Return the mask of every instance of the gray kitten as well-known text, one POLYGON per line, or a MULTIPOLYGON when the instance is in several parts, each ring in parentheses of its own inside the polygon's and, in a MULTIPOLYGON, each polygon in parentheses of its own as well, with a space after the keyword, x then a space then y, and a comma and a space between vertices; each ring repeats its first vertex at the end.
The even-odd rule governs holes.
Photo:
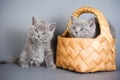
MULTIPOLYGON (((70 36, 76 38, 94 38, 98 35, 100 34, 100 30, 98 22, 98 20, 94 17, 87 20, 78 20, 73 16, 71 16, 71 21, 72 23, 69 30, 70 36)), ((116 37, 116 33, 115 29, 112 25, 112 23, 111 25, 109 21, 108 23, 109 23, 111 33, 114 38, 116 37)))
MULTIPOLYGON (((21 67, 26 68, 30 66, 30 65, 34 66, 33 65, 38 67, 39 66, 44 62, 46 63, 47 68, 51 68, 52 69, 56 68, 56 67, 53 61, 53 50, 52 52, 51 42, 53 38, 56 25, 57 24, 53 23, 51 24, 44 21, 37 20, 34 16, 32 19, 32 25, 29 30, 29 34, 26 42, 25 47, 19 57, 18 63, 21 67)), ((8 63, 11 62, 15 61, 14 60, 10 60, 9 62, 8 60, 8 63)), ((3 63, 6 61, 1 61, 1 63, 3 63)))
POLYGON ((88 20, 78 20, 73 16, 71 16, 71 21, 72 23, 70 27, 69 32, 71 37, 82 38, 89 38, 97 36, 96 35, 96 28, 95 21, 92 19, 94 18, 92 18, 88 20))

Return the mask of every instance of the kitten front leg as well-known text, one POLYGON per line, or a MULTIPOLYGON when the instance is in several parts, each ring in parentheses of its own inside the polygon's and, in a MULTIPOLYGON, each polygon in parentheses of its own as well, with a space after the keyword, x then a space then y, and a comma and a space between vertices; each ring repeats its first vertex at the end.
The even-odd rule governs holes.
POLYGON ((39 61, 34 61, 34 65, 35 67, 39 67, 40 65, 39 61))
POLYGON ((29 67, 28 63, 22 62, 19 63, 20 67, 24 68, 28 68, 29 67))
POLYGON ((23 52, 22 52, 19 58, 19 65, 23 68, 28 68, 29 66, 29 60, 28 56, 27 56, 25 51, 23 52))
POLYGON ((45 52, 45 59, 46 67, 51 69, 55 69, 56 67, 56 66, 53 61, 53 54, 51 49, 47 49, 45 52))

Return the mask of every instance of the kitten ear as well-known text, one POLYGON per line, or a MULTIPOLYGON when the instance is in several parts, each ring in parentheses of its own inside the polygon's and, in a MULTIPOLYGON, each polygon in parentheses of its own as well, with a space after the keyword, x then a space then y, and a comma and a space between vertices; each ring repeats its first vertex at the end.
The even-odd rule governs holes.
POLYGON ((71 22, 74 23, 76 22, 76 19, 72 14, 71 18, 71 22))
POLYGON ((36 22, 37 21, 35 17, 33 15, 32 20, 32 24, 33 26, 36 22))
POLYGON ((95 18, 91 18, 87 21, 90 26, 91 27, 95 27, 95 18))
POLYGON ((54 31, 56 26, 56 23, 52 23, 51 25, 50 23, 49 29, 50 27, 50 31, 54 31))

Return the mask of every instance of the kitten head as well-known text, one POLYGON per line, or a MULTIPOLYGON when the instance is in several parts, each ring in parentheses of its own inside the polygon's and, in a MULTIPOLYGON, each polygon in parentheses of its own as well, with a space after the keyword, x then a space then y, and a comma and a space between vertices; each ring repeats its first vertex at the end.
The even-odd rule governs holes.
POLYGON ((32 17, 32 26, 29 30, 29 39, 30 39, 34 42, 46 42, 51 41, 51 40, 53 37, 56 25, 56 23, 51 23, 51 24, 45 21, 38 20, 34 17, 32 17))
POLYGON ((91 18, 88 20, 78 20, 73 16, 71 16, 71 21, 72 23, 69 30, 70 34, 71 37, 82 38, 90 38, 95 37, 95 31, 96 27, 95 22, 95 18, 91 18))

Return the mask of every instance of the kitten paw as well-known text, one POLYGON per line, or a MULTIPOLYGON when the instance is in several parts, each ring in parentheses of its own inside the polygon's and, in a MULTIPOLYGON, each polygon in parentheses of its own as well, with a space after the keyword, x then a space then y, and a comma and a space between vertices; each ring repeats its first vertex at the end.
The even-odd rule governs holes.
POLYGON ((50 69, 56 69, 56 65, 53 63, 49 63, 48 65, 47 63, 47 68, 50 69))
POLYGON ((35 61, 34 64, 35 67, 40 67, 40 63, 37 61, 35 61))
POLYGON ((28 68, 30 66, 27 64, 21 64, 19 65, 23 68, 28 68))
POLYGON ((39 61, 30 61, 30 65, 32 66, 39 67, 40 65, 39 61))

